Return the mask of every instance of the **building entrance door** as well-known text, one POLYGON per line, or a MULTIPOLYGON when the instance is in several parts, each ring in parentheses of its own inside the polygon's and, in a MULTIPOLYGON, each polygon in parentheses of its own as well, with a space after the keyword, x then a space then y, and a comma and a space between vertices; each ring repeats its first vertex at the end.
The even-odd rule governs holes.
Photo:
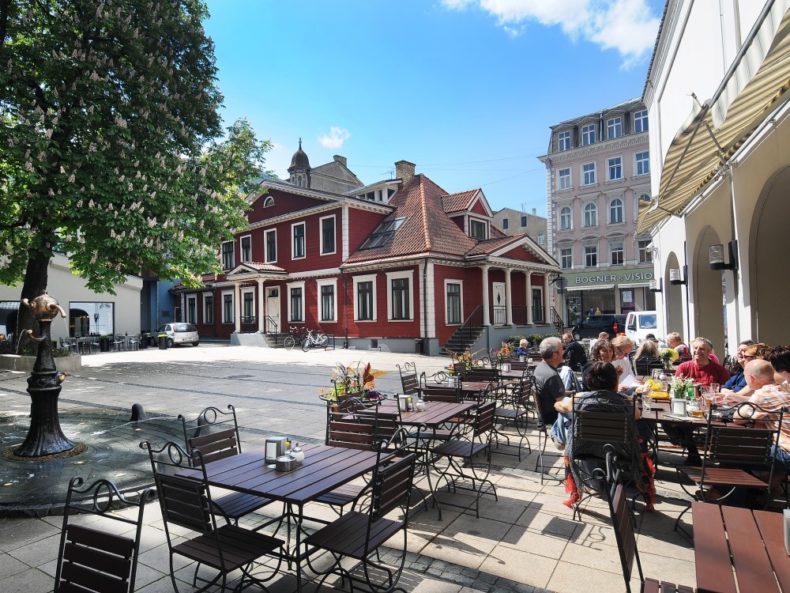
POLYGON ((506 325, 506 300, 505 283, 497 282, 492 282, 493 294, 493 325, 506 325))
POLYGON ((274 333, 280 331, 280 308, 279 287, 266 288, 266 322, 265 329, 266 333, 274 333))

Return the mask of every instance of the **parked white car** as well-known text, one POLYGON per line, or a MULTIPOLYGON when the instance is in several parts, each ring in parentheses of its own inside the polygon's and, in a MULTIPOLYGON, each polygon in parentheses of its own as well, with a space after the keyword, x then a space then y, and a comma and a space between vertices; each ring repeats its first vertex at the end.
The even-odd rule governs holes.
POLYGON ((170 346, 182 344, 191 344, 198 347, 199 341, 199 335, 194 324, 177 322, 178 323, 169 323, 162 326, 158 329, 158 334, 167 334, 170 346))
POLYGON ((637 345, 644 341, 648 333, 652 334, 657 338, 663 338, 663 333, 659 327, 659 321, 657 311, 636 311, 627 313, 625 324, 625 335, 629 338, 637 345))

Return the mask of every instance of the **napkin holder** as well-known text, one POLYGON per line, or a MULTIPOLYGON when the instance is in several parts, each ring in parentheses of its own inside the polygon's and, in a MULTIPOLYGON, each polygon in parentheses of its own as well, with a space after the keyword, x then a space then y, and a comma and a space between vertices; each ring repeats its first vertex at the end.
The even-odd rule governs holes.
POLYGON ((673 398, 671 401, 671 414, 675 416, 687 416, 687 411, 686 407, 687 403, 687 400, 678 398, 673 398))
POLYGON ((783 509, 783 527, 784 537, 785 549, 788 555, 790 555, 790 509, 783 509))
POLYGON ((278 458, 284 456, 286 453, 286 449, 285 445, 286 437, 282 436, 275 437, 270 437, 265 440, 265 460, 267 464, 276 463, 278 458))

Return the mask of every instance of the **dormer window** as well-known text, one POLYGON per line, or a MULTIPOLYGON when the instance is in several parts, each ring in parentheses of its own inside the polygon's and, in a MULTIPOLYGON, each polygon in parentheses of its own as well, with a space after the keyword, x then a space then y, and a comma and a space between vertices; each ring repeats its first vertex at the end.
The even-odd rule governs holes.
POLYGON ((485 222, 473 219, 470 219, 469 231, 469 235, 473 238, 480 240, 484 240, 487 239, 487 226, 485 222))
POLYGON ((359 249, 369 249, 386 246, 392 239, 395 233, 401 226, 406 219, 402 217, 382 222, 374 231, 363 243, 359 249))

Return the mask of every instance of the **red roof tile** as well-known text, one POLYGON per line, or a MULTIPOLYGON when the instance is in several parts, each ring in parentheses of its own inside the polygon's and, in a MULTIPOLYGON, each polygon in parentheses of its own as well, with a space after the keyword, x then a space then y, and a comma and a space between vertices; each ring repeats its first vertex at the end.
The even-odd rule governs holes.
POLYGON ((445 212, 450 213, 464 211, 468 209, 472 201, 480 190, 479 189, 475 189, 443 196, 442 201, 443 208, 445 212))

